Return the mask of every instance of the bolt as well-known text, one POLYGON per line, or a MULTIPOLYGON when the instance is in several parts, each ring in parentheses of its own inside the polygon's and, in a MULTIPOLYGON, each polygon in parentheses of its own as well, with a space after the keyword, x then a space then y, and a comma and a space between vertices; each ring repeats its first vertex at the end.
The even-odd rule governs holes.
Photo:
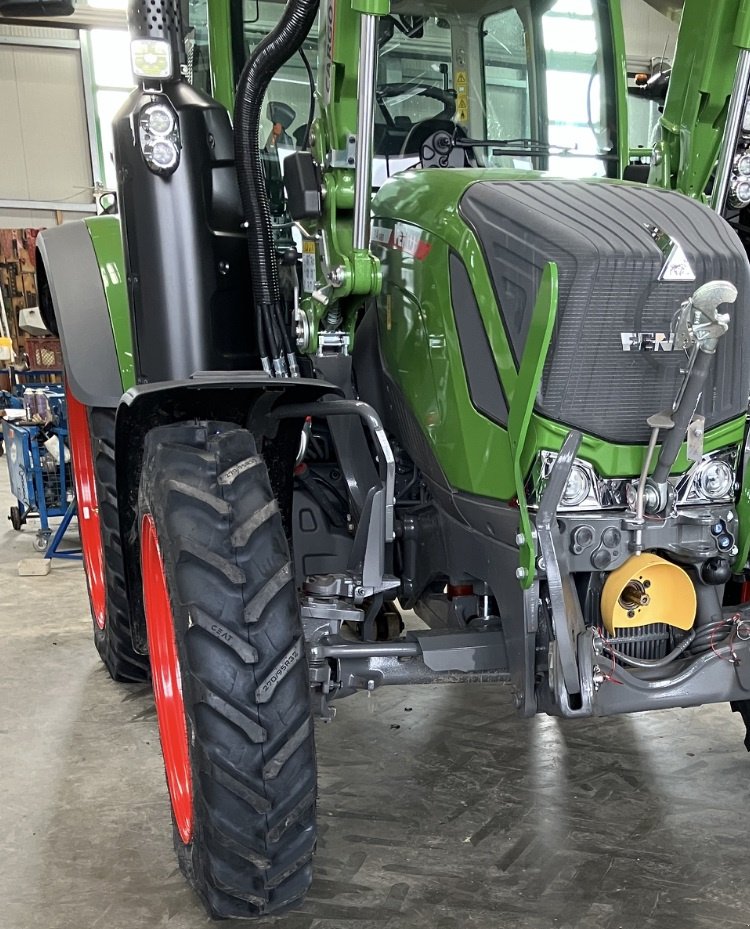
POLYGON ((364 598, 365 594, 365 590, 363 587, 359 586, 355 588, 354 594, 356 598, 364 598))
POLYGON ((526 542, 526 536, 521 532, 516 533, 515 541, 518 547, 522 547, 526 542))
POLYGON ((544 558, 540 556, 537 560, 537 566, 540 571, 546 571, 546 562, 544 558))
POLYGON ((517 580, 524 580, 528 576, 528 572, 526 568, 522 567, 518 567, 515 573, 517 580))
POLYGON ((329 278, 330 283, 335 287, 340 287, 344 284, 346 276, 345 270, 342 266, 338 266, 330 271, 329 278))
POLYGON ((371 679, 370 678, 367 682, 367 690, 370 692, 374 691, 376 685, 375 680, 371 679))

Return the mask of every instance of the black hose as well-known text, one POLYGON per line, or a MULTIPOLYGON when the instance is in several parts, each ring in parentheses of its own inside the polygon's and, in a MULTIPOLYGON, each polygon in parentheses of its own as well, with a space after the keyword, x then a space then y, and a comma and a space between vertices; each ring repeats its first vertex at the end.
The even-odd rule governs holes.
POLYGON ((303 139, 300 148, 304 150, 308 150, 310 143, 310 139, 315 113, 315 79, 311 64, 303 46, 300 46, 299 53, 305 67, 308 77, 310 92, 310 102, 307 122, 303 139))
POLYGON ((271 213, 262 164, 259 138, 261 107, 270 82, 282 65, 298 52, 315 21, 320 0, 289 0, 276 27, 257 45, 242 71, 237 90, 234 117, 235 160, 247 234, 252 289, 256 313, 262 314, 266 325, 266 339, 274 343, 272 320, 281 306, 278 265, 274 246, 271 213))
POLYGON ((673 661, 686 651, 694 640, 695 636, 692 632, 668 654, 662 658, 658 659, 642 659, 629 656, 612 647, 610 644, 606 644, 607 650, 620 662, 639 668, 656 668, 665 666, 673 661))
POLYGON ((279 307, 277 307, 276 320, 285 354, 289 355, 293 354, 290 333, 287 326, 284 321, 279 307))

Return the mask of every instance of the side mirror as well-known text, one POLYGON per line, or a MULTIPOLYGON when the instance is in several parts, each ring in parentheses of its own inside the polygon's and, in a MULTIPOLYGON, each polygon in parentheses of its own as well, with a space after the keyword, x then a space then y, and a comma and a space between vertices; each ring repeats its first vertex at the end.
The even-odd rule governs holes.
POLYGON ((37 18, 63 16, 71 15, 74 11, 74 0, 0 0, 0 17, 15 18, 37 18))

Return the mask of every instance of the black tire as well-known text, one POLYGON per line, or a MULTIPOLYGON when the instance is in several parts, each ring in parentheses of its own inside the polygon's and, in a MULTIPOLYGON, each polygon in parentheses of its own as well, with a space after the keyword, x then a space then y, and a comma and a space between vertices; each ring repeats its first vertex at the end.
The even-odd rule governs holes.
POLYGON ((104 628, 100 628, 96 620, 92 597, 91 580, 87 574, 87 587, 92 613, 94 640, 97 650, 112 679, 118 682, 142 682, 149 679, 149 658, 135 649, 132 635, 133 611, 141 608, 130 603, 127 588, 117 500, 114 450, 116 413, 114 409, 84 407, 89 436, 98 509, 104 566, 105 606, 104 628))
POLYGON ((17 506, 11 506, 9 513, 9 519, 11 522, 12 528, 16 531, 20 531, 26 520, 21 515, 20 508, 17 506))
POLYGON ((255 918, 279 913, 302 900, 310 885, 315 842, 316 766, 307 662, 289 548, 267 470, 250 433, 228 423, 195 423, 159 427, 147 435, 139 500, 139 527, 147 514, 153 520, 171 612, 188 736, 189 765, 192 781, 192 835, 186 844, 175 825, 174 836, 180 867, 213 917, 255 918))

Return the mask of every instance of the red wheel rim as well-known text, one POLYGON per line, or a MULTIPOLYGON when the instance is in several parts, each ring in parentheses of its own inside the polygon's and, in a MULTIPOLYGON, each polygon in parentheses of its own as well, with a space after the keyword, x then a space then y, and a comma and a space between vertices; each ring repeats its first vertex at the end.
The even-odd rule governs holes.
POLYGON ((99 629, 104 629, 106 620, 106 589, 104 571, 104 559, 94 465, 87 409, 68 390, 66 399, 70 447, 73 462, 74 480, 76 491, 78 520, 84 564, 87 577, 94 621, 99 629))
POLYGON ((187 728, 171 605, 153 518, 148 513, 143 518, 141 530, 141 563, 143 580, 144 602, 154 693, 160 737, 168 787, 175 821, 183 843, 188 844, 192 838, 193 826, 192 782, 188 744, 187 728))

